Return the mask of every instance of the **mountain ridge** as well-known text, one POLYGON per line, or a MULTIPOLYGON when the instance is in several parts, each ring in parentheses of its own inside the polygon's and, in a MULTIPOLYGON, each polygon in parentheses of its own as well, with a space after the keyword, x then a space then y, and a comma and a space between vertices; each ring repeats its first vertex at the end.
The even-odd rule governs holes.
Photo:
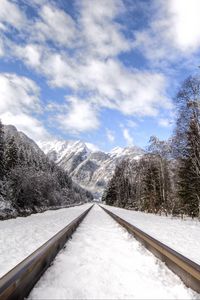
POLYGON ((93 193, 94 197, 99 198, 103 192, 108 182, 111 178, 114 172, 116 166, 124 159, 139 159, 145 152, 144 150, 136 146, 121 148, 123 147, 117 147, 108 152, 100 151, 102 150, 95 151, 88 147, 87 143, 83 142, 79 140, 75 141, 56 140, 46 143, 39 143, 41 148, 49 158, 55 162, 67 171, 74 181, 84 188, 86 188, 93 193))

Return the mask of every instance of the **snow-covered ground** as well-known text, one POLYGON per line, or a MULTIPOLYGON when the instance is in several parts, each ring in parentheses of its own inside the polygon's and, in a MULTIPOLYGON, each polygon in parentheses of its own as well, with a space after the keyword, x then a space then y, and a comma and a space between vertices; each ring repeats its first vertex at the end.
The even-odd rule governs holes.
POLYGON ((178 218, 161 216, 139 212, 132 211, 111 206, 103 205, 103 206, 128 222, 142 230, 158 240, 162 242, 178 252, 199 264, 200 264, 200 222, 197 220, 193 220, 188 218, 184 220, 178 218))
POLYGON ((99 207, 96 204, 89 213, 66 246, 56 258, 52 266, 49 268, 30 294, 29 299, 193 299, 198 298, 198 295, 185 287, 178 277, 171 272, 163 263, 159 261, 130 235, 99 207))
POLYGON ((17 264, 24 259, 44 243, 78 216, 89 207, 92 205, 90 204, 84 204, 84 205, 52 211, 47 211, 43 213, 34 214, 27 217, 19 217, 15 219, 11 219, 3 221, 0 221, 0 277, 6 273, 17 264))

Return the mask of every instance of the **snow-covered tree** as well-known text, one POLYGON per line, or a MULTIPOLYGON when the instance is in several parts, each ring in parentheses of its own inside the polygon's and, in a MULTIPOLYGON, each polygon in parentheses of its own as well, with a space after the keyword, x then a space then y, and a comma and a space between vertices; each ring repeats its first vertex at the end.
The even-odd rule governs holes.
POLYGON ((7 172, 8 172, 13 169, 14 169, 18 162, 18 150, 15 141, 14 137, 12 137, 8 142, 6 145, 5 156, 5 168, 7 172))
POLYGON ((169 204, 169 199, 171 191, 171 183, 169 173, 169 166, 171 158, 172 149, 171 148, 171 140, 166 141, 162 141, 157 138, 158 137, 152 136, 150 139, 148 150, 149 152, 150 153, 154 155, 154 160, 156 157, 158 168, 159 183, 160 197, 160 203, 162 206, 162 210, 165 210, 167 214, 169 204))
POLYGON ((174 153, 179 162, 179 168, 178 193, 180 197, 182 213, 188 214, 191 216, 198 216, 200 219, 200 78, 196 77, 189 77, 183 84, 176 98, 176 102, 178 110, 178 114, 174 139, 174 153))

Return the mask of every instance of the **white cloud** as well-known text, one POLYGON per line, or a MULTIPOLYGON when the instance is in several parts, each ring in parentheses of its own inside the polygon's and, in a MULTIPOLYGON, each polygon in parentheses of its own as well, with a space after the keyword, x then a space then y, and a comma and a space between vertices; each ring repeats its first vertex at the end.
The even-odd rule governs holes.
POLYGON ((23 113, 18 113, 16 114, 12 112, 9 111, 2 114, 0 114, 0 118, 1 118, 3 124, 8 125, 12 125, 16 126, 17 129, 23 132, 29 137, 31 138, 35 141, 47 140, 51 137, 50 136, 40 121, 30 115, 23 113))
POLYGON ((109 59, 105 61, 98 59, 86 57, 85 59, 80 62, 59 54, 51 54, 46 56, 46 58, 41 65, 42 70, 48 77, 51 84, 58 87, 70 87, 75 91, 84 90, 92 94, 91 101, 96 103, 100 107, 105 107, 118 110, 127 115, 157 115, 159 108, 165 108, 170 109, 171 105, 165 94, 167 83, 166 79, 162 74, 135 70, 130 70, 126 68, 116 59, 109 59))
POLYGON ((27 44, 25 47, 21 46, 16 46, 14 50, 14 51, 18 58, 19 58, 23 59, 24 63, 25 63, 29 66, 36 68, 40 68, 41 66, 41 61, 42 55, 44 50, 43 47, 35 44, 27 44))
POLYGON ((89 149, 94 152, 100 151, 99 147, 98 146, 88 142, 85 143, 88 148, 89 149))
POLYGON ((200 4, 200 0, 170 0, 166 1, 160 0, 153 1, 155 10, 152 13, 152 19, 147 28, 141 31, 135 31, 135 37, 134 46, 142 51, 143 54, 155 64, 157 61, 163 64, 163 59, 165 62, 170 61, 176 61, 180 59, 186 58, 194 52, 199 49, 200 43, 200 17, 199 19, 200 4))
POLYGON ((131 135, 130 134, 129 130, 127 128, 123 128, 123 132, 122 130, 123 134, 123 136, 126 141, 128 146, 132 146, 133 144, 133 139, 131 135))
POLYGON ((26 21, 26 18, 24 14, 19 8, 16 4, 8 0, 1 0, 0 3, 0 22, 8 24, 18 29, 22 28, 26 21))
POLYGON ((34 7, 35 4, 40 4, 40 7, 37 12, 40 15, 31 20, 27 18, 23 11, 22 6, 16 4, 8 0, 0 0, 0 29, 4 30, 9 30, 8 24, 17 29, 21 31, 18 33, 22 36, 26 37, 26 41, 31 41, 42 42, 51 41, 57 45, 60 44, 60 45, 69 46, 71 45, 72 41, 75 41, 76 34, 76 27, 75 23, 71 17, 65 11, 60 9, 54 5, 49 3, 47 5, 46 1, 32 1, 28 4, 34 7))
POLYGON ((79 133, 96 129, 99 127, 99 122, 97 112, 94 106, 87 102, 74 97, 72 97, 68 100, 68 104, 67 109, 65 114, 58 114, 56 118, 61 128, 69 133, 79 133))
POLYGON ((0 109, 1 112, 7 111, 8 108, 15 113, 23 111, 25 112, 33 110, 36 111, 40 111, 39 96, 40 91, 37 85, 31 80, 25 77, 19 76, 15 74, 5 73, 0 73, 0 92, 1 96, 0 109))
MULTIPOLYGON (((24 52, 20 52, 25 56, 25 60, 29 65, 34 64, 40 72, 46 75, 51 85, 55 87, 69 87, 75 92, 83 90, 92 95, 87 99, 89 107, 94 105, 100 108, 108 108, 117 110, 126 115, 156 116, 160 108, 171 109, 171 104, 165 93, 167 83, 166 79, 162 74, 135 70, 130 70, 126 68, 116 59, 108 59, 106 62, 99 59, 90 59, 87 57, 80 62, 65 55, 50 53, 43 51, 41 55, 36 55, 36 58, 32 57, 29 61, 29 52, 24 52), (42 57, 42 61, 39 64, 39 57, 42 57)), ((89 128, 91 126, 85 126, 85 129, 89 128)), ((29 45, 29 50, 33 48, 29 45)))
POLYGON ((115 136, 114 132, 108 129, 106 129, 106 135, 109 141, 112 143, 115 141, 115 136))
POLYGON ((80 2, 80 24, 82 31, 82 38, 84 39, 88 49, 87 50, 94 54, 105 58, 105 57, 114 56, 122 52, 127 51, 131 49, 131 44, 129 40, 123 35, 121 26, 115 20, 117 16, 123 13, 125 9, 123 1, 119 0, 109 0, 109 2, 106 0, 85 0, 80 2))
POLYGON ((127 126, 131 128, 134 128, 138 126, 138 125, 135 121, 131 120, 127 120, 127 126))
POLYGON ((1 31, 5 31, 6 30, 6 26, 4 24, 0 22, 0 29, 1 31))
POLYGON ((55 6, 48 4, 48 5, 44 4, 39 11, 40 19, 38 19, 35 23, 33 27, 33 37, 31 38, 34 38, 38 40, 50 40, 61 45, 70 46, 76 34, 76 28, 75 23, 71 17, 70 15, 55 6))
POLYGON ((179 49, 183 51, 192 51, 197 49, 200 45, 200 20, 199 16, 200 6, 200 0, 170 0, 168 4, 171 17, 173 22, 170 26, 172 26, 173 30, 172 29, 174 42, 179 49))
POLYGON ((78 61, 72 59, 65 54, 57 52, 52 51, 48 47, 44 45, 32 44, 28 44, 25 46, 16 46, 14 50, 14 54, 26 64, 27 66, 32 68, 39 73, 45 75, 48 81, 49 85, 56 87, 69 87, 73 89, 77 89, 77 88, 80 83, 80 76, 78 68, 78 61))
POLYGON ((158 120, 158 124, 162 127, 166 127, 167 128, 172 126, 173 122, 171 119, 163 118, 161 118, 158 120))
POLYGON ((72 59, 65 55, 64 55, 57 53, 46 53, 43 60, 41 65, 40 70, 43 74, 45 74, 48 79, 50 84, 55 87, 72 87, 70 88, 75 89, 78 87, 80 74, 80 70, 78 70, 78 61, 72 59))
POLYGON ((35 140, 47 138, 49 136, 46 130, 43 126, 42 123, 32 116, 33 111, 35 113, 40 112, 42 108, 41 109, 39 98, 39 93, 40 91, 37 85, 31 80, 25 77, 20 77, 15 74, 1 73, 0 76, 0 93, 1 97, 0 106, 0 117, 4 124, 10 124, 15 125, 18 129, 23 131, 29 136, 35 140))
POLYGON ((123 66, 119 61, 113 59, 109 59, 105 62, 93 59, 83 66, 80 66, 80 71, 77 75, 76 80, 80 80, 79 85, 85 87, 100 95, 98 102, 99 106, 116 109, 127 115, 150 115, 152 116, 157 114, 159 108, 170 108, 171 105, 169 99, 165 96, 165 92, 167 84, 166 79, 162 74, 128 69, 123 66))
POLYGON ((162 74, 135 70, 130 70, 126 68, 116 59, 109 59, 105 61, 95 58, 86 57, 80 61, 58 53, 45 52, 44 48, 29 44, 24 48, 24 52, 22 47, 18 50, 18 54, 23 56, 25 61, 29 66, 33 66, 47 76, 51 85, 55 87, 71 87, 74 91, 85 90, 93 95, 88 101, 96 104, 100 108, 105 107, 118 110, 127 115, 157 115, 159 108, 170 108, 170 102, 165 95, 167 83, 165 78, 162 74))
POLYGON ((3 42, 0 38, 0 57, 4 55, 4 47, 3 42))

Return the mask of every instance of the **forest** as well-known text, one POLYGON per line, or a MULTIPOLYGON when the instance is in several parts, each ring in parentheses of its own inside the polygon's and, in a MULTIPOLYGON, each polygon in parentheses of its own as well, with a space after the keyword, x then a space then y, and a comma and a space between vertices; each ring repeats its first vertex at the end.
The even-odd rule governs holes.
POLYGON ((174 100, 174 105, 176 109, 176 121, 171 138, 166 141, 160 140, 155 136, 150 137, 149 145, 145 154, 140 160, 126 160, 116 167, 114 174, 103 194, 102 199, 106 204, 150 213, 171 215, 196 217, 200 219, 200 80, 198 76, 189 76, 183 83, 174 100))
POLYGON ((14 126, 4 126, 0 120, 0 219, 22 215, 22 216, 52 208, 63 206, 70 206, 74 204, 84 203, 93 199, 93 197, 91 193, 85 190, 75 183, 72 180, 64 170, 51 161, 46 156, 35 143, 24 134, 20 132, 18 132, 14 126))

